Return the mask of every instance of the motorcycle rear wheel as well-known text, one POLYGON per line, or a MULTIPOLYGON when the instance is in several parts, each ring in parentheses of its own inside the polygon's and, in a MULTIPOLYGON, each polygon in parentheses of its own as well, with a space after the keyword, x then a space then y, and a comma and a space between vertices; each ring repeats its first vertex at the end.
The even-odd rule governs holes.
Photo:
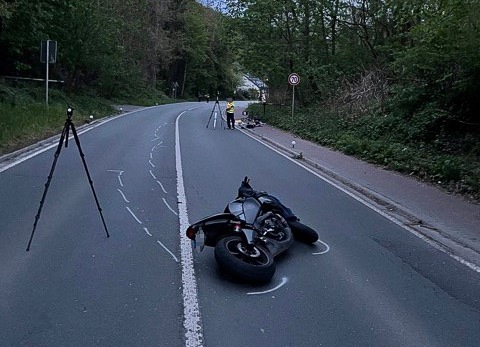
POLYGON ((248 245, 246 241, 239 236, 227 236, 218 241, 215 247, 215 258, 221 269, 237 279, 254 283, 264 283, 270 281, 276 270, 276 268, 273 257, 267 249, 259 245, 248 245))
POLYGON ((318 239, 318 235, 316 231, 298 221, 288 221, 288 225, 289 225, 292 231, 293 235, 295 239, 304 243, 311 243, 309 244, 315 243, 318 239))

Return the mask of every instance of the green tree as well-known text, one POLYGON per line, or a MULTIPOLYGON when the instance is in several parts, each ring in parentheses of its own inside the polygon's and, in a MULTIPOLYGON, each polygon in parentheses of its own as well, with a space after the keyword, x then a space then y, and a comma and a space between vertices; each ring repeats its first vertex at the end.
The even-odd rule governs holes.
POLYGON ((410 31, 408 37, 409 45, 402 51, 398 52, 394 65, 402 85, 409 85, 409 93, 404 94, 408 99, 403 104, 407 106, 410 115, 428 105, 439 117, 433 117, 434 123, 430 124, 440 132, 453 132, 463 129, 473 130, 472 126, 480 126, 480 104, 478 96, 480 92, 480 38, 477 33, 480 26, 480 5, 478 1, 460 0, 449 1, 430 1, 417 7, 421 19, 410 31))

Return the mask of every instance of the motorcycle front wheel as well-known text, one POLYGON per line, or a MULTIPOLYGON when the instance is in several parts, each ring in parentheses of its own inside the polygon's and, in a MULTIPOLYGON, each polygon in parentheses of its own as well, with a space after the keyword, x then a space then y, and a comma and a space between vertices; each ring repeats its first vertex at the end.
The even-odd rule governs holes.
POLYGON ((258 283, 264 283, 270 281, 274 274, 276 269, 273 257, 267 249, 259 245, 249 245, 244 239, 239 236, 227 236, 218 241, 215 247, 215 258, 221 269, 237 279, 249 282, 258 283))
POLYGON ((295 239, 302 242, 307 243, 315 243, 318 239, 318 235, 316 231, 298 221, 288 221, 288 225, 290 226, 292 233, 295 239))

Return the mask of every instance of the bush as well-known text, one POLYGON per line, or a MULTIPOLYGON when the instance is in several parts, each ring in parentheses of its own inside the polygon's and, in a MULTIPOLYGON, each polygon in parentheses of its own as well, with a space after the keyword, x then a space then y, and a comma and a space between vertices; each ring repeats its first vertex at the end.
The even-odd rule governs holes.
MULTIPOLYGON (((441 130, 444 126, 447 113, 437 107, 435 103, 429 103, 408 111, 396 109, 389 113, 373 112, 363 117, 353 118, 342 116, 322 107, 317 107, 297 110, 292 120, 290 108, 278 106, 268 106, 264 118, 262 106, 258 104, 249 106, 249 111, 255 115, 260 115, 262 121, 291 132, 303 138, 340 151, 387 168, 439 184, 452 191, 480 198, 480 139, 472 134, 464 134, 458 137, 448 136, 441 130), (455 143, 455 151, 452 150, 452 143, 455 143)), ((391 105, 399 101, 394 99, 391 105)))

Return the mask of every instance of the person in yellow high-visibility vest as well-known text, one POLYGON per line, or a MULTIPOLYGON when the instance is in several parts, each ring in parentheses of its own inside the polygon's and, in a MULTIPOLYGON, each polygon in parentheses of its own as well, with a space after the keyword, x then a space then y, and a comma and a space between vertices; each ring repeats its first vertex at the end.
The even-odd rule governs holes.
POLYGON ((235 122, 234 113, 235 105, 233 99, 229 98, 227 100, 226 112, 227 124, 229 129, 235 129, 235 122))

